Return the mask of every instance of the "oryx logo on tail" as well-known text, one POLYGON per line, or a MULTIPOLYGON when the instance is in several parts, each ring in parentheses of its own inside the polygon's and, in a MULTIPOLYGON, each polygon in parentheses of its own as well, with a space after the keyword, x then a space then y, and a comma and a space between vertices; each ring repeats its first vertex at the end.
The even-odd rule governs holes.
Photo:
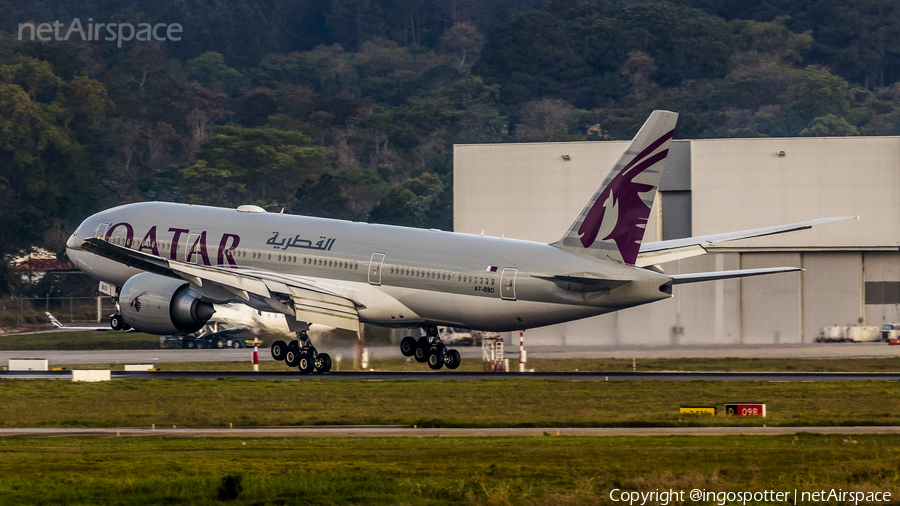
POLYGON ((669 150, 669 143, 673 136, 677 114, 665 111, 654 111, 582 212, 562 240, 553 245, 572 251, 609 259, 632 265, 636 261, 651 212, 651 208, 669 150))
POLYGON ((626 263, 633 263, 638 253, 643 234, 651 209, 643 200, 640 195, 654 189, 654 185, 635 183, 634 178, 650 167, 665 159, 668 153, 668 148, 651 156, 647 156, 672 137, 674 131, 669 131, 639 154, 609 183, 595 202, 578 231, 582 245, 586 248, 590 248, 599 235, 603 240, 614 239, 626 263))

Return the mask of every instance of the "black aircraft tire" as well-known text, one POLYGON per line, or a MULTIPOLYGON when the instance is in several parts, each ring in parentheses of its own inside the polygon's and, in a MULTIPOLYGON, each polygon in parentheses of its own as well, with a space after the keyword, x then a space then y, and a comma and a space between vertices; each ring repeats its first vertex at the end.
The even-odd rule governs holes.
POLYGON ((297 366, 301 374, 308 374, 312 373, 315 369, 315 361, 312 355, 306 352, 302 352, 298 354, 297 366))
POLYGON ((292 347, 288 347, 285 353, 285 359, 284 357, 285 364, 289 367, 296 367, 299 365, 301 358, 301 354, 297 348, 292 347))
POLYGON ((121 330, 124 323, 122 319, 121 315, 115 314, 110 317, 110 325, 113 330, 121 330))
POLYGON ((414 357, 417 362, 422 363, 427 362, 428 358, 428 354, 430 351, 430 349, 422 346, 417 346, 414 351, 414 357))
POLYGON ((280 340, 276 340, 278 341, 273 342, 270 349, 271 354, 274 360, 279 361, 283 361, 285 358, 285 353, 287 349, 287 346, 285 342, 280 340))
POLYGON ((332 364, 332 360, 330 356, 326 353, 319 353, 315 362, 316 363, 315 372, 322 373, 327 373, 331 370, 332 364))
POLYGON ((410 336, 406 336, 401 340, 400 345, 400 350, 403 356, 410 357, 415 354, 415 350, 418 345, 416 339, 410 336))
POLYGON ((429 367, 434 370, 440 370, 444 365, 444 354, 442 350, 438 348, 432 351, 428 355, 427 362, 429 367))
POLYGON ((461 362, 461 357, 459 352, 455 349, 451 349, 446 352, 444 361, 447 368, 452 370, 456 369, 460 366, 461 362))

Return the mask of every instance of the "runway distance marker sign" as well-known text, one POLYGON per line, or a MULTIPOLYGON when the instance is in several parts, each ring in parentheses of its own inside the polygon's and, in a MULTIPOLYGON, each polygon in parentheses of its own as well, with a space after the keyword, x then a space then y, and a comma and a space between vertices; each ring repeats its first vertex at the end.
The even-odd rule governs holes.
POLYGON ((725 403, 725 412, 727 415, 742 416, 759 416, 766 417, 766 405, 763 403, 725 403))
POLYGON ((680 406, 680 414, 689 414, 706 415, 706 414, 715 416, 717 413, 717 408, 712 406, 680 406))

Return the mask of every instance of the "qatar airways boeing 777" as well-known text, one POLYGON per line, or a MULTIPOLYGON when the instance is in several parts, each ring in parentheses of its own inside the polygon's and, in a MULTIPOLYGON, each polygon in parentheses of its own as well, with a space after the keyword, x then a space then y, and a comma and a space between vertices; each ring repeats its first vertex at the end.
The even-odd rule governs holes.
POLYGON ((317 351, 306 334, 312 322, 357 331, 362 323, 393 327, 424 328, 426 335, 418 340, 408 336, 401 341, 401 352, 435 369, 459 367, 460 353, 444 346, 437 331, 438 325, 493 331, 523 330, 594 316, 671 297, 676 284, 801 270, 791 267, 667 275, 655 264, 705 253, 706 247, 719 242, 797 230, 845 218, 830 218, 740 232, 641 244, 676 123, 677 113, 655 110, 561 240, 548 244, 447 232, 270 213, 254 205, 230 209, 171 203, 152 202, 124 205, 95 214, 84 221, 67 242, 68 257, 81 269, 101 281, 101 290, 116 297, 118 312, 111 317, 111 326, 161 334, 196 332, 214 315, 214 304, 241 302, 257 310, 284 313, 296 341, 272 343, 271 355, 304 373, 330 371, 331 357, 317 351))

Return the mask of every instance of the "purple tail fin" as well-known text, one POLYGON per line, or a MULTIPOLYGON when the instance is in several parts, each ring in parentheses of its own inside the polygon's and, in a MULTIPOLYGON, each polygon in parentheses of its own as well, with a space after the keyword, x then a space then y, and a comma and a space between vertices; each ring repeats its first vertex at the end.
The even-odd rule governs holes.
POLYGON ((629 147, 608 175, 564 237, 553 245, 575 252, 612 260, 631 265, 636 261, 666 158, 678 115, 667 111, 654 111, 637 134, 629 147))

